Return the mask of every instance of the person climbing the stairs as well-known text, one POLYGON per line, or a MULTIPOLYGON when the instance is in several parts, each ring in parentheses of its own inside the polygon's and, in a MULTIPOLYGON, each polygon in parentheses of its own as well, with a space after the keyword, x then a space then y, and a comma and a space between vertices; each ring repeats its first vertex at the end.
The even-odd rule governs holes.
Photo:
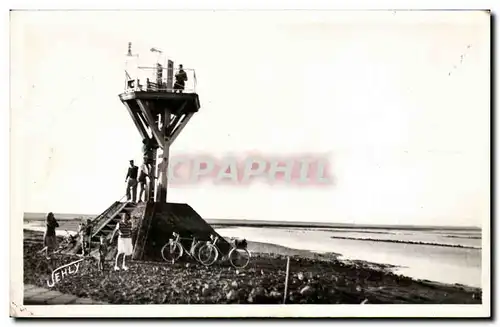
POLYGON ((127 199, 127 201, 134 203, 136 202, 137 190, 138 167, 134 165, 134 160, 129 160, 130 166, 127 173, 125 182, 127 183, 126 193, 127 199))
POLYGON ((153 167, 154 159, 155 155, 154 150, 158 148, 156 141, 152 138, 146 138, 142 141, 143 145, 142 147, 143 157, 143 161, 146 166, 147 164, 149 171, 153 167))
POLYGON ((116 226, 111 236, 111 240, 113 240, 117 232, 119 233, 118 242, 118 249, 117 254, 115 259, 115 263, 114 270, 117 271, 121 269, 118 265, 119 257, 122 253, 123 257, 122 266, 122 270, 126 270, 130 269, 126 266, 126 256, 130 256, 133 252, 133 248, 131 236, 131 227, 130 216, 127 212, 123 214, 122 219, 116 226))
POLYGON ((140 170, 138 179, 140 191, 139 192, 138 202, 143 202, 143 193, 144 195, 144 202, 148 201, 148 196, 146 191, 147 185, 147 178, 149 174, 149 169, 146 163, 143 163, 140 170))

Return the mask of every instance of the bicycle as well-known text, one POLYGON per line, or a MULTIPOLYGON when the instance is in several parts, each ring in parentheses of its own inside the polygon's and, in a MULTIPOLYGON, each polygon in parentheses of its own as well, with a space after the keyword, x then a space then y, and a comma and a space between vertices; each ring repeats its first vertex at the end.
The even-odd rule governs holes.
POLYGON ((222 255, 221 261, 229 261, 231 265, 235 268, 241 269, 245 268, 248 264, 250 260, 251 255, 247 248, 247 244, 246 240, 240 241, 232 239, 230 243, 231 247, 227 255, 223 255, 221 249, 216 245, 219 240, 219 236, 210 235, 211 242, 209 241, 204 244, 198 251, 199 262, 206 266, 210 266, 222 255))
POLYGON ((199 262, 197 251, 198 251, 199 247, 202 243, 201 241, 197 241, 195 237, 192 238, 191 246, 189 250, 184 247, 180 241, 180 236, 177 232, 173 232, 174 240, 171 239, 162 247, 161 252, 162 257, 165 261, 173 263, 181 257, 185 253, 187 254, 196 261, 199 262))
MULTIPOLYGON (((77 237, 73 235, 66 230, 64 230, 66 233, 62 240, 57 246, 57 248, 52 251, 52 254, 56 254, 60 253, 65 250, 68 246, 73 245, 77 242, 76 241, 77 237)), ((38 254, 42 254, 46 250, 47 246, 44 246, 41 250, 37 251, 38 254)))

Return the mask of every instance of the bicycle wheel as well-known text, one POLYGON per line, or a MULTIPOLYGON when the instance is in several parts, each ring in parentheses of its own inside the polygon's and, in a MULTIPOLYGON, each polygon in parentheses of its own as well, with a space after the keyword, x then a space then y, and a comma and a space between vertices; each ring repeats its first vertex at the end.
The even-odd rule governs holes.
POLYGON ((233 248, 229 253, 228 257, 231 264, 234 268, 238 268, 241 269, 245 268, 248 264, 250 260, 250 253, 249 251, 245 249, 233 248))
POLYGON ((219 254, 217 248, 213 245, 208 243, 200 247, 198 254, 199 258, 199 262, 203 264, 204 265, 209 266, 213 264, 217 259, 219 254))
POLYGON ((179 243, 175 242, 167 242, 163 247, 161 251, 162 256, 165 261, 174 263, 177 260, 182 256, 183 252, 183 250, 179 243))
POLYGON ((200 262, 199 255, 199 251, 201 248, 203 244, 202 242, 199 242, 195 244, 190 251, 191 256, 198 262, 200 262))

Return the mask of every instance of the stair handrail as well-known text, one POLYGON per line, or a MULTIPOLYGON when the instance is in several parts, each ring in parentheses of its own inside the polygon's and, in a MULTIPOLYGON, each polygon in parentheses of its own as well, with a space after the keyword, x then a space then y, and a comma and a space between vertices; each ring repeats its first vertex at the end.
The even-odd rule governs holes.
MULTIPOLYGON (((114 208, 114 205, 113 205, 109 207, 104 211, 104 212, 94 219, 95 225, 93 226, 92 233, 92 237, 93 237, 97 234, 99 230, 103 228, 105 226, 101 226, 102 224, 100 220, 103 217, 108 213, 114 208), (98 226, 101 228, 96 228, 98 226)), ((114 204, 117 203, 121 203, 124 198, 127 196, 125 195, 123 195, 119 200, 114 202, 114 204)))
MULTIPOLYGON (((105 211, 98 215, 93 219, 91 220, 94 222, 98 221, 101 218, 109 212, 113 206, 109 206, 111 207, 108 207, 105 211)), ((123 195, 119 200, 115 201, 115 203, 118 202, 122 202, 122 201, 126 196, 127 195, 123 195)))

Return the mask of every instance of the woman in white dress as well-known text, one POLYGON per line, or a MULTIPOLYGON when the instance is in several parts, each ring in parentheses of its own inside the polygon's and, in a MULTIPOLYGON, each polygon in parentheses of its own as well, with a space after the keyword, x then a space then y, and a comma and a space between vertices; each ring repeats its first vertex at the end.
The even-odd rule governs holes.
POLYGON ((113 240, 117 231, 119 233, 118 244, 118 251, 115 259, 115 263, 114 270, 116 271, 120 270, 118 263, 120 254, 123 254, 122 269, 126 270, 130 269, 125 264, 126 260, 126 256, 131 256, 133 252, 132 237, 132 228, 129 213, 124 213, 122 219, 116 226, 113 232, 111 240, 113 240))

